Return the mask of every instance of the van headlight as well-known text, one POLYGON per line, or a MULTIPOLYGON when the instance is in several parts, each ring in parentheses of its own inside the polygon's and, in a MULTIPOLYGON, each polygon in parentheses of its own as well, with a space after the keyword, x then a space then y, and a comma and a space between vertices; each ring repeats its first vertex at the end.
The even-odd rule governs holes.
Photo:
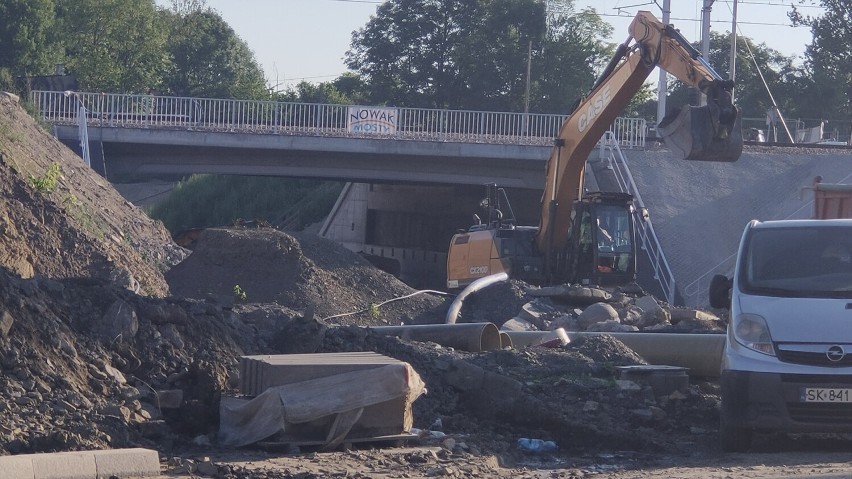
POLYGON ((776 356, 767 324, 764 318, 758 315, 752 314, 741 314, 735 318, 734 326, 733 330, 736 341, 745 347, 758 352, 772 356, 776 356))

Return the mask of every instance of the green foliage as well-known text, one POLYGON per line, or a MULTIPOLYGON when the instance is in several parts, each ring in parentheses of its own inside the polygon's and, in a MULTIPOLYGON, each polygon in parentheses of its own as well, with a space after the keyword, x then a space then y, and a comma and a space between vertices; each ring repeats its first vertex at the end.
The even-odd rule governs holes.
MULTIPOLYGON (((54 64, 61 58, 53 32, 55 20, 55 0, 2 0, 0 4, 0 37, 0 69, 7 69, 14 75, 37 75, 51 73, 54 64)), ((11 91, 11 88, 3 86, 4 81, 0 78, 0 88, 11 91)))
POLYGON ((370 97, 370 87, 358 74, 347 72, 330 82, 312 83, 303 81, 294 86, 288 87, 285 91, 273 92, 272 100, 283 102, 318 103, 327 104, 360 105, 373 103, 370 97))
POLYGON ((299 211, 301 224, 315 222, 327 215, 333 205, 340 190, 339 184, 334 188, 322 188, 326 183, 316 180, 305 180, 269 177, 221 176, 210 175, 194 175, 184 181, 180 182, 168 198, 151 209, 150 216, 162 221, 170 231, 179 231, 195 227, 207 227, 233 224, 239 218, 264 220, 276 225, 285 212, 305 198, 309 199, 299 211))
POLYGON ((17 93, 17 85, 15 84, 14 77, 10 68, 0 67, 0 91, 5 91, 10 92, 17 93))
POLYGON ((374 320, 375 320, 379 319, 380 315, 379 309, 379 305, 375 303, 371 303, 369 306, 368 310, 370 317, 374 320))
POLYGON ((58 0, 57 15, 67 58, 66 66, 77 78, 82 90, 117 92, 144 92, 160 83, 164 68, 170 64, 166 48, 168 31, 152 0, 58 0))
POLYGON ((265 99, 269 97, 264 75, 250 48, 214 10, 194 4, 183 9, 176 5, 174 9, 163 13, 170 32, 168 52, 174 63, 165 76, 163 89, 170 94, 195 97, 253 99, 265 99))
POLYGON ((232 290, 235 298, 241 301, 245 301, 247 299, 247 295, 246 291, 241 288, 239 284, 235 284, 232 290))
POLYGON ((29 175, 28 183, 41 193, 46 195, 52 193, 56 188, 61 172, 60 165, 54 161, 42 176, 35 177, 37 176, 29 175))
POLYGON ((595 77, 595 66, 601 63, 609 48, 600 40, 611 30, 592 9, 575 15, 572 0, 544 2, 539 0, 391 0, 382 4, 366 26, 353 34, 351 48, 346 55, 346 64, 367 83, 371 101, 402 106, 520 111, 524 105, 529 48, 532 44, 532 62, 531 109, 540 112, 565 112, 570 104, 590 87, 595 77))
POLYGON ((852 51, 849 47, 852 43, 852 11, 849 0, 820 0, 808 2, 818 4, 823 7, 823 14, 817 17, 804 15, 794 6, 789 16, 794 25, 803 25, 810 26, 813 36, 813 42, 805 48, 806 68, 798 78, 799 86, 806 86, 810 83, 813 88, 801 92, 804 97, 802 105, 808 111, 802 115, 818 118, 827 118, 852 119, 852 51))
POLYGON ((68 195, 63 199, 62 203, 71 218, 84 230, 93 236, 101 240, 106 237, 106 227, 102 225, 103 221, 95 217, 91 210, 72 193, 68 193, 68 195))
MULTIPOLYGON (((735 101, 746 118, 764 118, 768 109, 772 108, 772 103, 768 92, 760 76, 761 72, 769 87, 769 89, 778 101, 792 101, 792 98, 786 98, 780 94, 793 71, 793 58, 785 56, 764 44, 756 44, 748 37, 737 37, 737 45, 735 101), (755 66, 756 62, 760 67, 760 74, 755 66)), ((709 63, 723 76, 730 77, 730 34, 722 34, 711 32, 709 63)), ((695 100, 695 93, 688 87, 676 80, 669 87, 670 95, 667 101, 667 107, 670 111, 695 100)), ((792 108, 788 103, 787 108, 792 108)), ((785 108, 783 102, 781 108, 785 108)))

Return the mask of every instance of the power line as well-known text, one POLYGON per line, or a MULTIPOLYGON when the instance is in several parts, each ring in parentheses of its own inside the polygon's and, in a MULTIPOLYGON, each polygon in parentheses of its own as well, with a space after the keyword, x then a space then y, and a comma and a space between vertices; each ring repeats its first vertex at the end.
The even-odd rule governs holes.
MULTIPOLYGON (((743 24, 759 25, 768 26, 782 26, 794 28, 804 27, 803 25, 795 26, 790 24, 778 23, 758 22, 754 22, 742 21, 738 20, 738 23, 743 24)), ((609 14, 602 13, 598 13, 599 16, 606 17, 614 17, 626 19, 631 19, 634 17, 631 15, 609 14)), ((700 22, 700 19, 688 18, 683 18, 671 17, 670 20, 671 21, 700 22)), ((714 21, 714 22, 718 23, 718 20, 714 21)))

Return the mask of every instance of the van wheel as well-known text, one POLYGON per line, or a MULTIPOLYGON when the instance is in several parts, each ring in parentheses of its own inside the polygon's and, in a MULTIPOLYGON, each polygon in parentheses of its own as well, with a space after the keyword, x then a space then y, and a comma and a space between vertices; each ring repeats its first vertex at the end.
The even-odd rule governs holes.
POLYGON ((723 452, 745 452, 750 448, 753 434, 752 430, 747 428, 735 427, 722 420, 720 424, 720 445, 723 452))

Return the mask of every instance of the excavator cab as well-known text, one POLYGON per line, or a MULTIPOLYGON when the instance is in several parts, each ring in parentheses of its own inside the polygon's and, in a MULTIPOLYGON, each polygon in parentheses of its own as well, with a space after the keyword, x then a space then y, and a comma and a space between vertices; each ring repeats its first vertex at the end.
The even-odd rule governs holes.
POLYGON ((636 280, 636 251, 633 218, 633 203, 632 196, 624 193, 604 192, 588 193, 583 199, 574 203, 572 215, 573 219, 569 234, 568 251, 564 258, 564 268, 553 282, 572 282, 605 286, 626 284, 636 280))

